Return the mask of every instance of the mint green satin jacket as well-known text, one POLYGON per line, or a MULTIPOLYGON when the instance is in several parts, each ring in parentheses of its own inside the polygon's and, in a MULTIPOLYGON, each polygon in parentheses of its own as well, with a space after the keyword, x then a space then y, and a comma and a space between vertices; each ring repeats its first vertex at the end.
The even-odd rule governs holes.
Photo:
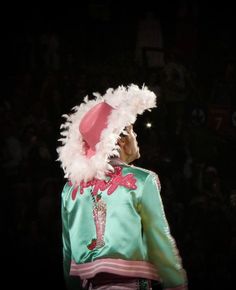
POLYGON ((87 183, 83 182, 78 186, 74 186, 69 182, 65 184, 62 193, 62 223, 63 261, 65 278, 69 289, 73 289, 73 276, 79 276, 81 280, 89 279, 102 272, 111 273, 131 277, 145 278, 162 281, 164 289, 187 289, 187 283, 186 274, 174 240, 172 236, 166 219, 160 192, 160 184, 157 174, 148 170, 123 164, 115 166, 115 172, 109 175, 106 180, 93 180, 87 183))

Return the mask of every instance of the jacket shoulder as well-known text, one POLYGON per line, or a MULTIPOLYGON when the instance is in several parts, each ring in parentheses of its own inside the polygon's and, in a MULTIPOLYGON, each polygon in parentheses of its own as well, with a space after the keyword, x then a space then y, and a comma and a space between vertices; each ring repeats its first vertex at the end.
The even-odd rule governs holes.
POLYGON ((62 199, 67 199, 70 194, 71 194, 71 189, 72 191, 73 187, 68 180, 64 185, 62 191, 61 190, 61 195, 62 199))
POLYGON ((159 177, 157 173, 151 170, 140 167, 134 166, 132 166, 130 167, 134 170, 134 174, 137 176, 142 176, 143 181, 146 181, 149 176, 151 181, 152 180, 155 181, 156 184, 159 190, 161 190, 161 183, 159 177))

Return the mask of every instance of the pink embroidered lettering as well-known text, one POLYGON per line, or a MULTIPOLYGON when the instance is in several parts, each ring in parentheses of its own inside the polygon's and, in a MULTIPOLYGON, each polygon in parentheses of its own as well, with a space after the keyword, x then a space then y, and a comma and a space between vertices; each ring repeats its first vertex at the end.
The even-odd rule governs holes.
MULTIPOLYGON (((110 178, 108 181, 104 180, 94 179, 90 181, 86 182, 82 181, 80 184, 80 194, 83 194, 85 188, 92 186, 94 187, 92 193, 93 197, 97 195, 99 190, 102 191, 108 189, 107 194, 110 195, 119 187, 117 186, 122 186, 133 190, 137 188, 136 184, 136 180, 137 181, 132 173, 130 173, 124 176, 122 174, 122 168, 118 166, 116 166, 114 171, 107 174, 108 178, 109 176, 110 178)), ((72 194, 73 201, 76 197, 78 186, 77 186, 73 189, 72 194)), ((72 185, 71 183, 68 185, 72 185)))

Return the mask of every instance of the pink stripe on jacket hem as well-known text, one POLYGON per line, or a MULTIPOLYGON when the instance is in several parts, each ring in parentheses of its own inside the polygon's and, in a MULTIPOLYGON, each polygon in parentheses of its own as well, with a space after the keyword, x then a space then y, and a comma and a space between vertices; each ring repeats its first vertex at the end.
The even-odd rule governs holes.
POLYGON ((70 275, 76 275, 81 277, 81 279, 88 279, 92 278, 97 274, 103 272, 120 275, 127 277, 132 277, 145 278, 159 281, 159 277, 155 268, 151 263, 144 261, 130 261, 119 259, 114 259, 108 258, 106 259, 99 259, 92 262, 81 264, 76 264, 73 260, 71 263, 70 275))

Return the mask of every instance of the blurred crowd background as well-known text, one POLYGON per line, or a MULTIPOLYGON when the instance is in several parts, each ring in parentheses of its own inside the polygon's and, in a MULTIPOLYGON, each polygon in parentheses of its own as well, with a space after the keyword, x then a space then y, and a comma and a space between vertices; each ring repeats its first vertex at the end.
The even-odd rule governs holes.
POLYGON ((139 118, 135 126, 142 156, 135 164, 155 171, 159 175, 162 186, 162 197, 170 227, 179 249, 188 277, 190 290, 201 289, 230 289, 235 282, 236 232, 236 50, 233 9, 227 2, 211 5, 205 1, 159 1, 138 3, 90 0, 76 7, 56 3, 51 7, 35 4, 25 9, 18 4, 8 9, 2 36, 2 78, 0 111, 2 136, 0 156, 1 188, 1 230, 3 279, 8 283, 1 289, 12 289, 16 284, 25 289, 65 289, 62 272, 60 194, 65 181, 60 165, 56 160, 60 126, 64 120, 62 115, 81 102, 87 94, 91 99, 93 92, 104 93, 107 88, 131 84, 146 85, 159 95, 157 108, 139 118))

